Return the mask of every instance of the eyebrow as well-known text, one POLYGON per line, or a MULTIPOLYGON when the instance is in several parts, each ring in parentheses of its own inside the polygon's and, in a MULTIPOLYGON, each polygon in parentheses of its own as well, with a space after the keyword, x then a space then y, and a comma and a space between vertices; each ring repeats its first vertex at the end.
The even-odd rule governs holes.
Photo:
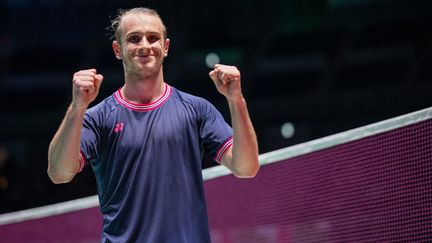
POLYGON ((126 37, 137 34, 143 35, 142 34, 146 35, 149 34, 161 36, 163 35, 160 32, 156 31, 150 31, 146 32, 138 31, 134 31, 129 33, 128 34, 127 32, 126 37))

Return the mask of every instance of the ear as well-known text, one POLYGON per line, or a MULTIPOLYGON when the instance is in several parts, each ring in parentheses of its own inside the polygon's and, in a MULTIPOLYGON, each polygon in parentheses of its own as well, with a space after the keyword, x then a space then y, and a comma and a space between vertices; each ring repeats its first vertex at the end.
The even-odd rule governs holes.
POLYGON ((170 39, 167 38, 165 41, 165 45, 164 56, 167 57, 168 56, 168 52, 170 44, 170 39))
POLYGON ((121 60, 122 58, 121 49, 120 45, 117 41, 113 41, 112 43, 112 47, 115 55, 118 60, 121 60))

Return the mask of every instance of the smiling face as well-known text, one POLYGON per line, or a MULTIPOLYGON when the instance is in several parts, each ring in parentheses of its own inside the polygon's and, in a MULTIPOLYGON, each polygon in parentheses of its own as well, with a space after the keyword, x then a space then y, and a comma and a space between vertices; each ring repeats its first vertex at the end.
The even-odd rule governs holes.
POLYGON ((130 13, 123 16, 119 24, 119 39, 113 42, 112 47, 117 58, 122 60, 126 76, 133 76, 145 78, 154 77, 162 73, 162 66, 164 58, 167 57, 170 40, 165 38, 165 28, 162 22, 158 16, 141 13, 130 13))

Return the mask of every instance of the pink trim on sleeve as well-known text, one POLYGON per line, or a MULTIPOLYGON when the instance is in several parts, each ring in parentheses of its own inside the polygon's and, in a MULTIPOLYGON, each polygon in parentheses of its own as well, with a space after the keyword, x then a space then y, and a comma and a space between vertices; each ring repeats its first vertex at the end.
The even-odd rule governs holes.
POLYGON ((79 156, 79 160, 80 166, 78 172, 78 173, 82 171, 83 168, 86 163, 86 159, 82 151, 80 151, 79 156))
POLYGON ((219 148, 214 158, 215 161, 220 164, 224 154, 228 151, 228 149, 232 147, 233 143, 233 137, 231 137, 225 141, 219 148))

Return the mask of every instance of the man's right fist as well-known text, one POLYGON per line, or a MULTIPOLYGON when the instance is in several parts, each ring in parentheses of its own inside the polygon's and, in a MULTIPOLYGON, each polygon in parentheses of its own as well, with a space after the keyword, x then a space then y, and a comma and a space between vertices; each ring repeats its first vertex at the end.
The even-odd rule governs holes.
POLYGON ((92 101, 94 101, 98 94, 101 83, 102 83, 103 77, 102 75, 97 73, 96 69, 89 69, 87 70, 81 70, 77 72, 73 75, 73 104, 76 105, 83 106, 87 107, 92 101))

